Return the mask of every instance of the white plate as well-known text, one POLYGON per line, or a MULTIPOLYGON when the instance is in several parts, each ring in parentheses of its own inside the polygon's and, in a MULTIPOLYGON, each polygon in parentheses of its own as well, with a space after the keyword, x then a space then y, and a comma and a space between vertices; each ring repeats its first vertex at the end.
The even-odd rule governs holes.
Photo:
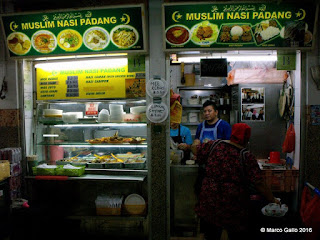
POLYGON ((95 51, 99 51, 104 49, 109 45, 110 39, 109 34, 104 28, 98 27, 92 27, 88 29, 87 29, 84 34, 83 37, 83 41, 85 45, 87 48, 95 51), (93 43, 87 42, 89 37, 88 35, 94 31, 96 31, 95 30, 100 32, 105 35, 106 39, 104 42, 102 39, 99 39, 99 43, 95 45, 93 43))
POLYGON ((189 41, 191 38, 191 33, 189 29, 187 29, 189 28, 183 25, 181 25, 175 24, 177 25, 172 25, 165 30, 167 36, 167 31, 174 27, 181 27, 187 30, 189 35, 188 39, 185 42, 181 43, 173 43, 168 40, 166 36, 166 41, 168 44, 177 46, 184 45, 189 42, 189 41))
POLYGON ((30 51, 31 47, 31 41, 27 35, 21 32, 12 32, 7 38, 7 42, 9 50, 15 54, 18 55, 24 55, 28 53, 30 51), (15 38, 21 41, 19 41, 13 44, 10 44, 9 41, 15 38), (22 45, 18 43, 22 41, 23 41, 22 45), (20 49, 17 45, 19 44, 21 48, 20 49))
POLYGON ((133 27, 129 25, 119 25, 115 27, 111 30, 110 34, 112 43, 117 47, 119 48, 126 49, 133 47, 138 41, 139 39, 139 35, 136 29, 133 27), (125 28, 131 30, 133 30, 134 35, 135 33, 136 38, 134 42, 127 46, 118 45, 118 44, 114 41, 113 36, 115 32, 116 31, 121 28, 125 28))
POLYGON ((127 205, 144 205, 145 203, 145 201, 143 197, 138 194, 132 194, 128 196, 127 197, 125 200, 124 204, 127 205))
POLYGON ((45 30, 41 30, 36 32, 32 35, 32 39, 31 40, 33 48, 37 51, 41 53, 50 53, 55 50, 55 49, 57 46, 57 41, 56 37, 52 32, 45 30), (39 48, 39 46, 37 46, 35 42, 37 38, 40 35, 47 36, 46 42, 49 38, 49 42, 48 45, 42 48, 39 48))
MULTIPOLYGON (((191 28, 191 31, 190 29, 191 34, 190 38, 193 43, 197 45, 210 45, 215 42, 216 42, 219 35, 219 29, 217 35, 217 36, 215 40, 204 40, 194 41, 192 38, 193 32, 197 30, 198 26, 202 24, 200 23, 199 23, 195 25, 191 28)), ((212 27, 213 25, 217 25, 215 24, 209 23, 208 26, 212 27)))

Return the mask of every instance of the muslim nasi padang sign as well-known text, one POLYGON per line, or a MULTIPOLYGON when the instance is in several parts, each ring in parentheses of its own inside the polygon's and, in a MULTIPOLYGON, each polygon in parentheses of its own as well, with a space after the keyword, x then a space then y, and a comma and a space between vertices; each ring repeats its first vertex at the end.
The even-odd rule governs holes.
POLYGON ((307 4, 299 4, 255 3, 239 3, 235 4, 223 3, 202 3, 174 4, 163 4, 164 38, 164 49, 168 51, 176 51, 190 49, 227 49, 231 48, 250 49, 275 49, 279 48, 310 49, 314 41, 315 29, 315 20, 318 13, 318 7, 307 4))
POLYGON ((14 15, 2 15, 1 17, 7 45, 11 57, 23 57, 51 55, 70 55, 106 52, 146 52, 146 41, 144 33, 145 23, 145 14, 143 5, 127 6, 78 10, 69 10, 56 12, 33 13, 14 15))

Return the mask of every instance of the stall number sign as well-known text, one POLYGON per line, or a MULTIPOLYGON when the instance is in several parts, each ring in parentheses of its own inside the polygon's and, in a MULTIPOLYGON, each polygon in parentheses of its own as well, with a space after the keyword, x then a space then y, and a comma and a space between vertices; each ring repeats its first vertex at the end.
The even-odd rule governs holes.
POLYGON ((154 97, 163 97, 167 94, 168 88, 167 83, 162 79, 152 79, 148 82, 147 83, 147 92, 149 96, 154 97))
POLYGON ((94 116, 98 115, 98 103, 86 103, 86 108, 85 115, 88 116, 94 116))
POLYGON ((158 123, 163 122, 168 116, 168 109, 166 105, 162 103, 157 104, 155 103, 150 105, 149 105, 147 109, 147 117, 151 122, 158 123))
POLYGON ((295 53, 293 54, 278 54, 277 57, 277 70, 296 70, 296 57, 295 53))

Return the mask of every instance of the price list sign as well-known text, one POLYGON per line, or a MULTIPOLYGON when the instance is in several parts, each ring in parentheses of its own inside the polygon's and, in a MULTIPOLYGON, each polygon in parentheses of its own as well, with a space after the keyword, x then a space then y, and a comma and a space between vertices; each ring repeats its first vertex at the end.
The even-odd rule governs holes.
POLYGON ((163 122, 168 116, 168 109, 166 105, 162 103, 152 103, 154 104, 150 104, 147 109, 147 117, 151 122, 158 123, 163 122))
POLYGON ((157 97, 163 97, 167 94, 168 90, 168 86, 166 82, 162 79, 149 79, 151 80, 147 82, 147 92, 149 96, 154 98, 157 97))

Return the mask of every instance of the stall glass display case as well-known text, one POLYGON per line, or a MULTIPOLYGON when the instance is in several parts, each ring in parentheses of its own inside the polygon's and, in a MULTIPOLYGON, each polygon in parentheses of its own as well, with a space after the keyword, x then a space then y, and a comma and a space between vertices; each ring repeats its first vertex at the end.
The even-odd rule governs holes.
POLYGON ((132 170, 146 170, 147 152, 147 125, 144 113, 140 113, 132 114, 132 109, 143 109, 146 103, 145 100, 133 100, 127 99, 124 101, 115 101, 109 100, 97 101, 99 114, 101 111, 112 113, 111 107, 116 107, 121 108, 121 117, 110 114, 96 116, 86 117, 86 107, 87 101, 67 102, 60 101, 38 102, 36 113, 35 153, 38 155, 38 161, 52 165, 62 165, 69 164, 86 167, 86 171, 101 169, 132 170))

